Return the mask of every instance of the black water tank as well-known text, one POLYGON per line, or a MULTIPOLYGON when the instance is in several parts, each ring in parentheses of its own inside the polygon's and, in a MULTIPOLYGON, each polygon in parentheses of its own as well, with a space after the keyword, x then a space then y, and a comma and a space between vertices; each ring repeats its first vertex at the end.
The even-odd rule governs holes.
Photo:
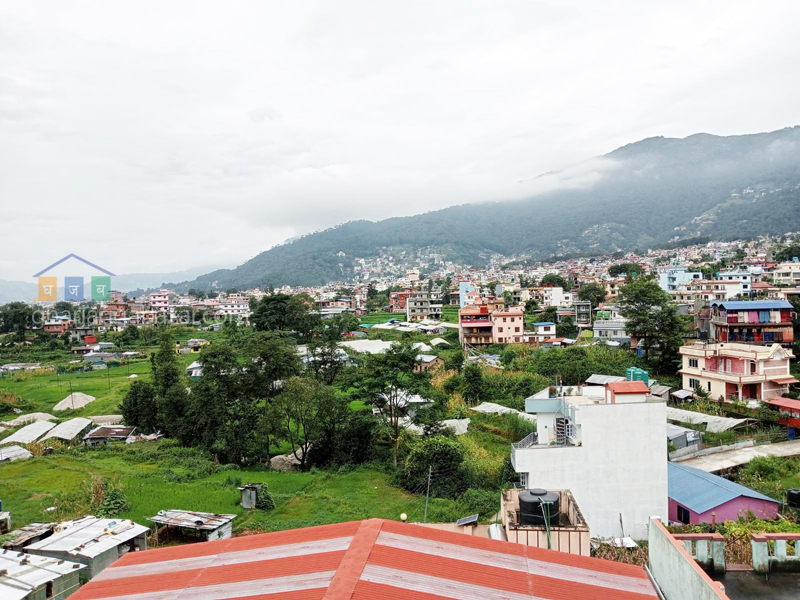
POLYGON ((800 508, 800 488, 794 488, 787 490, 787 499, 786 501, 787 505, 793 508, 800 508))
POLYGON ((545 521, 544 504, 548 504, 550 520, 549 522, 550 526, 556 526, 559 522, 559 501, 560 497, 558 493, 553 492, 549 492, 543 489, 531 489, 521 492, 519 496, 520 516, 519 520, 521 525, 544 525, 545 521))

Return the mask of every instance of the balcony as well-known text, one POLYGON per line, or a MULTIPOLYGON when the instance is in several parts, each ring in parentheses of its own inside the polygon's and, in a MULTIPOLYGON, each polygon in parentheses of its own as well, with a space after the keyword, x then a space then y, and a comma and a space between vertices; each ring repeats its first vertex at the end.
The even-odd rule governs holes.
POLYGON ((535 432, 529 434, 519 442, 513 443, 511 445, 511 461, 513 467, 516 468, 516 450, 521 449, 530 448, 538 444, 538 434, 535 432))
POLYGON ((715 379, 738 384, 759 383, 767 380, 767 376, 760 374, 745 375, 745 374, 715 369, 704 369, 689 367, 685 367, 678 372, 694 377, 709 377, 715 379))

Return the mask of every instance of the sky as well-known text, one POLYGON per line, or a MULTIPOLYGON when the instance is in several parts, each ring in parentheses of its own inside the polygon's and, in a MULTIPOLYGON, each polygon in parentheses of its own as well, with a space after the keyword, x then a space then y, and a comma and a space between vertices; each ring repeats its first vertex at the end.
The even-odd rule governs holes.
POLYGON ((34 281, 31 275, 72 252, 119 274, 169 272, 202 265, 236 265, 289 238, 348 221, 415 214, 458 204, 530 197, 546 186, 587 185, 601 173, 583 161, 649 136, 683 137, 698 132, 729 135, 773 130, 799 124, 800 41, 796 33, 800 3, 794 1, 642 2, 497 1, 377 2, 189 2, 15 2, 0 0, 0 279, 34 281), (539 180, 537 174, 564 169, 566 176, 539 180))

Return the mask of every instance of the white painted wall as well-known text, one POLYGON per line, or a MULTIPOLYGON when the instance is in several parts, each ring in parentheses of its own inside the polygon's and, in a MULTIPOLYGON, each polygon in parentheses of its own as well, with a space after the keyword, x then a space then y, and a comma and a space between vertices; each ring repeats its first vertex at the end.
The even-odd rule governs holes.
POLYGON ((620 537, 620 512, 623 520, 625 534, 637 539, 646 539, 649 515, 668 513, 667 476, 666 405, 662 402, 643 402, 631 404, 595 404, 578 406, 576 413, 576 423, 580 426, 582 446, 518 449, 516 453, 516 471, 528 474, 527 484, 529 488, 570 489, 595 537, 620 537))

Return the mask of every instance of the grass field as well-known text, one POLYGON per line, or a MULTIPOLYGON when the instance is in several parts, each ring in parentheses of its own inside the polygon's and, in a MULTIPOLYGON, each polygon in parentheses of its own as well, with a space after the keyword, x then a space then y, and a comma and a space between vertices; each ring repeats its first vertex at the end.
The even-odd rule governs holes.
MULTIPOLYGON (((79 505, 94 474, 121 483, 131 508, 119 516, 144 524, 160 510, 181 509, 242 515, 235 523, 235 529, 275 530, 376 517, 396 519, 405 511, 412 520, 423 520, 425 497, 412 495, 390 485, 388 475, 377 468, 366 467, 330 472, 284 473, 262 468, 227 469, 209 461, 194 451, 166 446, 160 442, 92 449, 77 448, 58 454, 0 465, 0 496, 5 510, 10 510, 15 528, 37 520, 54 520, 73 516, 70 511, 79 505), (266 483, 276 503, 274 511, 246 511, 239 506, 240 494, 236 486, 248 482, 266 483), (57 505, 59 510, 48 512, 44 509, 57 505)), ((454 520, 467 513, 467 508, 456 501, 432 499, 429 508, 429 520, 454 520)))
MULTIPOLYGON (((26 373, 0 378, 0 390, 5 390, 17 396, 21 402, 19 406, 24 413, 35 412, 52 412, 53 407, 72 392, 82 392, 97 399, 80 409, 53 413, 57 417, 90 416, 119 413, 118 405, 132 382, 130 375, 135 374, 144 380, 149 380, 151 375, 151 367, 148 359, 140 359, 121 366, 96 371, 41 375, 33 377, 26 373)), ((180 364, 187 366, 196 359, 197 355, 179 355, 178 359, 180 364)))
POLYGON ((359 316, 360 323, 372 325, 381 323, 385 323, 391 319, 405 320, 406 316, 405 313, 377 312, 359 316))

